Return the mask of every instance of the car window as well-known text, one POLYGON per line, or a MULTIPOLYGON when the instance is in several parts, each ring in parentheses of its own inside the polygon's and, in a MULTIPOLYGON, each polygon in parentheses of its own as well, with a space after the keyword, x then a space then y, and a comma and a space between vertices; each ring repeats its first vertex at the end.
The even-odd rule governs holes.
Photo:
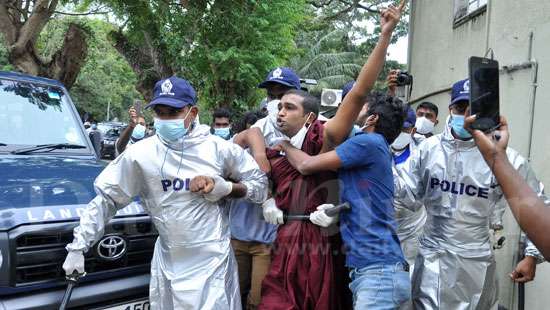
POLYGON ((0 143, 11 145, 35 145, 60 143, 87 145, 78 120, 71 111, 69 101, 61 88, 25 82, 0 79, 0 143))
POLYGON ((108 130, 106 134, 106 136, 111 137, 119 137, 120 135, 120 130, 121 132, 120 128, 115 128, 108 130))

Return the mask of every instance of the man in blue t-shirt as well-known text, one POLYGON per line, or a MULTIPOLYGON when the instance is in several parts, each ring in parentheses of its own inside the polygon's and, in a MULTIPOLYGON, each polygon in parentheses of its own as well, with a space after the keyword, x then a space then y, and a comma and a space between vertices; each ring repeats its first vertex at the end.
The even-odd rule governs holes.
MULTIPOLYGON (((394 189, 392 170, 392 154, 389 146, 399 134, 404 120, 404 108, 400 100, 382 94, 373 102, 369 103, 367 123, 363 132, 349 139, 331 151, 313 157, 293 147, 287 141, 280 144, 290 163, 305 175, 327 170, 338 171, 341 184, 341 201, 350 203, 352 209, 341 214, 340 229, 347 252, 346 265, 350 268, 351 288, 354 298, 354 309, 375 308, 396 308, 410 299, 409 267, 403 255, 397 233, 393 204, 394 189)), ((336 217, 328 217, 323 211, 328 205, 322 205, 309 217, 312 222, 321 226, 330 226, 337 221, 336 217)))
MULTIPOLYGON (((347 265, 350 270, 351 285, 355 309, 382 309, 397 308, 410 299, 410 284, 407 264, 403 256, 397 235, 392 203, 394 191, 392 169, 392 157, 389 146, 399 134, 404 118, 403 104, 398 100, 384 95, 378 96, 369 104, 366 121, 362 129, 363 133, 346 140, 350 134, 355 121, 364 107, 366 96, 371 90, 383 66, 387 48, 391 41, 392 33, 406 4, 405 0, 397 7, 391 6, 381 12, 380 23, 381 35, 367 62, 360 72, 356 82, 343 100, 335 116, 324 125, 322 147, 319 155, 311 156, 294 147, 287 141, 279 144, 280 149, 285 152, 288 162, 303 175, 311 174, 322 171, 339 171, 341 200, 351 204, 352 210, 342 213, 342 219, 340 224, 343 242, 347 248, 347 265)), ((330 217, 324 211, 330 205, 321 205, 309 216, 310 222, 323 227, 327 227, 337 222, 337 217, 330 217)))

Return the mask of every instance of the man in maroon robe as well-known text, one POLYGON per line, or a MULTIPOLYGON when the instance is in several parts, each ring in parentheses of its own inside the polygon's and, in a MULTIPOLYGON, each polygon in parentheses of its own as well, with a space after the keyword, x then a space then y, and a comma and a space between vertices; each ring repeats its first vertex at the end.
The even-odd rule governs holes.
MULTIPOLYGON (((276 240, 274 244, 271 267, 262 284, 262 299, 259 309, 299 310, 304 309, 351 309, 351 297, 347 284, 347 273, 344 265, 345 255, 342 251, 340 237, 337 227, 322 228, 307 220, 305 221, 289 221, 279 226, 276 240)), ((333 173, 327 172, 304 176, 291 166, 283 153, 269 148, 267 154, 272 167, 271 178, 273 182, 276 207, 287 214, 308 215, 316 210, 319 205, 338 202, 337 176, 333 173)), ((292 138, 291 142, 308 154, 315 155, 321 151, 323 140, 323 125, 317 120, 318 108, 318 100, 304 91, 293 90, 286 93, 281 100, 276 124, 284 134, 292 138)))

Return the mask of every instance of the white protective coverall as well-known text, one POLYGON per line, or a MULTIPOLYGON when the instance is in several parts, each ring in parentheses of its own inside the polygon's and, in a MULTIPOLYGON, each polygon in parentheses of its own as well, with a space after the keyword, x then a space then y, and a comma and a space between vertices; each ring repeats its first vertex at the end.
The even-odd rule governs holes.
MULTIPOLYGON (((424 207, 420 205, 414 208, 403 206, 399 200, 394 201, 395 216, 397 223, 397 232, 401 245, 402 250, 406 260, 411 267, 411 274, 414 267, 414 263, 418 252, 418 239, 423 229, 427 215, 424 207)), ((409 157, 413 155, 421 141, 419 140, 413 140, 409 145, 411 155, 409 157)), ((408 159, 401 163, 395 163, 395 168, 400 169, 407 163, 408 159)))
POLYGON ((90 202, 81 217, 80 224, 74 231, 74 241, 67 246, 67 250, 87 251, 103 234, 105 226, 118 210, 130 203, 134 197, 139 196, 144 209, 149 213, 159 234, 151 264, 150 301, 151 309, 241 309, 236 262, 230 244, 230 234, 227 216, 217 202, 210 202, 201 195, 189 191, 189 183, 194 177, 204 175, 219 175, 227 179, 244 184, 247 188, 246 199, 254 203, 262 203, 267 197, 267 178, 250 155, 237 145, 210 134, 208 126, 198 125, 179 143, 169 144, 156 135, 138 142, 108 165, 95 181, 97 197, 90 202))
MULTIPOLYGON (((415 208, 423 204, 426 208, 427 217, 423 232, 419 239, 419 251, 415 264, 412 281, 412 295, 414 307, 418 309, 495 309, 498 305, 498 290, 496 274, 496 264, 490 239, 490 226, 502 225, 502 216, 506 207, 505 198, 495 178, 472 140, 464 141, 456 139, 452 136, 450 128, 447 124, 445 131, 426 140, 421 144, 402 168, 397 170, 395 198, 404 206, 415 208)), ((543 194, 542 184, 537 180, 527 161, 510 147, 507 151, 509 160, 537 193, 543 194)))

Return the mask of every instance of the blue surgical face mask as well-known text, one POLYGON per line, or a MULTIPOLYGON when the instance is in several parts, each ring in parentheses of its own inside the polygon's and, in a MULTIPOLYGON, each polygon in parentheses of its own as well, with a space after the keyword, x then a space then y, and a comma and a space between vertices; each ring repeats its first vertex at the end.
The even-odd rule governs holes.
POLYGON ((470 133, 463 127, 464 125, 465 116, 461 115, 453 114, 451 114, 451 124, 450 124, 453 131, 459 138, 464 139, 468 139, 472 137, 470 133))
POLYGON ((145 126, 139 124, 135 126, 132 132, 132 138, 139 140, 144 138, 145 134, 145 126))
POLYGON ((162 138, 170 142, 176 142, 181 139, 187 134, 188 130, 185 126, 184 122, 188 115, 191 110, 191 108, 183 119, 164 120, 155 118, 154 122, 154 126, 158 135, 162 138))
POLYGON ((221 137, 223 139, 228 140, 230 137, 230 128, 228 127, 224 128, 215 128, 214 131, 214 135, 221 137))

